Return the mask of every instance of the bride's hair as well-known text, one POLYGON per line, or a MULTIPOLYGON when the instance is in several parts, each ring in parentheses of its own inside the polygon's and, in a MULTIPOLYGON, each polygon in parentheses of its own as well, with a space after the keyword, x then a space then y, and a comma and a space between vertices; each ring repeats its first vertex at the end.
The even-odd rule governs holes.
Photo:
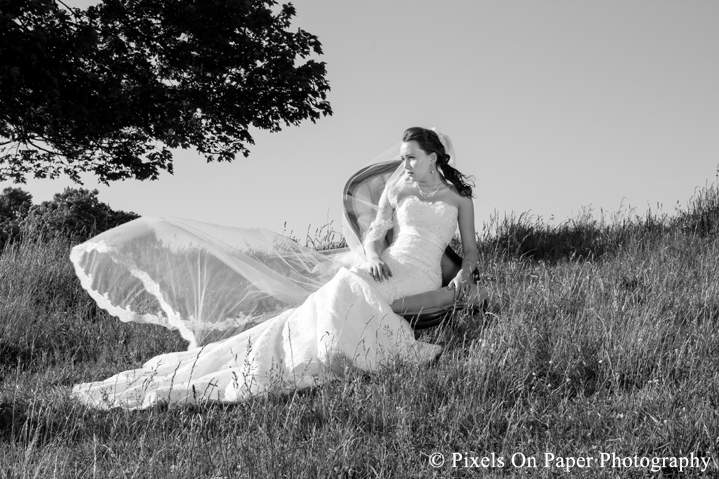
POLYGON ((470 184, 470 178, 460 172, 448 164, 450 157, 435 131, 419 127, 412 127, 405 130, 402 142, 416 141, 419 147, 427 154, 435 153, 437 156, 437 160, 436 164, 446 179, 450 181, 456 188, 460 195, 470 197, 472 197, 472 187, 475 184, 470 184))

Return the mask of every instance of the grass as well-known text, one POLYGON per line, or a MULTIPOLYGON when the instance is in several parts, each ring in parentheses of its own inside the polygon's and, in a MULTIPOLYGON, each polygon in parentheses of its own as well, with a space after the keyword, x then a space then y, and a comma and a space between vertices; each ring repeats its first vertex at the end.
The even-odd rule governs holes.
MULTIPOLYGON (((292 394, 269 396, 234 405, 160 406, 144 411, 86 409, 71 399, 68 392, 74 383, 103 379, 121 370, 135 367, 156 354, 186 347, 177 334, 149 325, 123 324, 98 309, 80 287, 68 259, 69 245, 60 238, 34 238, 11 246, 0 255, 0 478, 33 477, 204 478, 327 477, 350 478, 379 477, 704 477, 719 474, 719 312, 719 194, 715 184, 699 191, 687 210, 668 215, 623 216, 607 221, 586 215, 554 227, 527 216, 496 218, 479 236, 483 282, 492 292, 490 309, 484 318, 458 315, 447 325, 424 333, 423 339, 444 344, 446 352, 431 366, 399 364, 376 374, 351 371, 346 379, 292 394), (624 458, 701 457, 713 460, 705 474, 665 461, 662 467, 612 467, 617 461, 597 465, 603 454, 624 458), (594 457, 593 468, 572 468, 555 460, 545 468, 545 452, 564 458, 594 457), (432 467, 433 453, 443 453, 446 463, 440 467, 432 467), (516 467, 522 457, 537 460, 537 467, 516 467)), ((320 238, 310 243, 321 250, 320 238)))

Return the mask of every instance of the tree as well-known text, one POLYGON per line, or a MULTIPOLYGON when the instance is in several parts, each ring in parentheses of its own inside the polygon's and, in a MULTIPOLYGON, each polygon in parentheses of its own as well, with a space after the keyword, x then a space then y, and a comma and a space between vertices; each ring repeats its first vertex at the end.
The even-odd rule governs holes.
POLYGON ((19 188, 5 187, 0 197, 0 252, 8 244, 20 236, 20 224, 25 217, 32 206, 32 195, 19 188))
POLYGON ((21 223, 22 232, 36 234, 59 234, 74 241, 84 241, 97 234, 139 217, 136 213, 112 210, 108 204, 98 201, 98 190, 94 190, 66 188, 62 193, 55 194, 52 201, 46 201, 32 207, 25 218, 21 223))
POLYGON ((59 0, 1 0, 0 11, 0 180, 10 179, 23 184, 27 175, 54 178, 64 173, 79 183, 79 172, 93 172, 102 183, 127 178, 156 179, 162 169, 172 173, 172 148, 194 148, 209 161, 232 161, 238 152, 248 157, 248 145, 253 143, 250 127, 275 131, 307 119, 314 121, 333 112, 325 96, 329 90, 324 63, 308 58, 323 53, 317 37, 301 29, 288 30, 296 9, 290 4, 278 6, 274 0, 107 0, 86 10, 65 7, 59 0))

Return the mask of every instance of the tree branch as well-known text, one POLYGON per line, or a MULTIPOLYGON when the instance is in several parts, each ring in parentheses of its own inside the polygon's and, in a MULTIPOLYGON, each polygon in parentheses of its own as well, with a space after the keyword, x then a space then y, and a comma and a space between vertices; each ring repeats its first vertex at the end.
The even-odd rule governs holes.
POLYGON ((55 2, 63 6, 67 10, 68 10, 71 15, 77 19, 82 18, 82 16, 77 14, 73 9, 74 8, 70 7, 62 1, 60 0, 55 0, 55 2))
POLYGON ((43 151, 47 153, 52 155, 56 156, 60 155, 55 151, 51 151, 41 147, 35 144, 30 140, 28 138, 27 143, 31 145, 35 148, 43 151))

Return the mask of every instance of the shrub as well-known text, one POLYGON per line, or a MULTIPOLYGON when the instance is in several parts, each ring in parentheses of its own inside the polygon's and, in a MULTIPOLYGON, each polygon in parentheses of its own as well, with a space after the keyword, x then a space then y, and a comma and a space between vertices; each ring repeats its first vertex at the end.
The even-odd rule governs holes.
POLYGON ((29 210, 32 206, 32 196, 28 193, 19 188, 6 187, 0 196, 0 251, 8 244, 20 236, 20 223, 26 216, 29 210))
POLYGON ((115 211, 97 198, 98 190, 92 190, 67 188, 61 193, 55 194, 53 200, 44 202, 31 208, 21 225, 23 231, 31 234, 50 235, 59 235, 77 242, 82 242, 97 234, 139 217, 139 215, 131 212, 115 211))

